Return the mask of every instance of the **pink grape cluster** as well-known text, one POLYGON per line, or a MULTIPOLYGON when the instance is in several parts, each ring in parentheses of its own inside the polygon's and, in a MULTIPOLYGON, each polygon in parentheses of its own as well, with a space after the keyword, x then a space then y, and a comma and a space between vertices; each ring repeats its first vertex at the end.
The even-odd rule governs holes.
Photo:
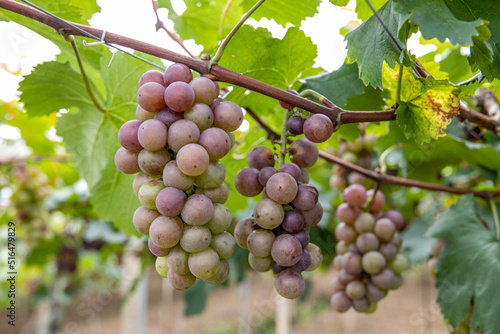
POLYGON ((197 278, 211 284, 219 284, 226 280, 229 274, 229 266, 226 259, 232 255, 236 246, 233 236, 226 231, 231 223, 231 213, 224 204, 228 198, 228 188, 224 181, 227 172, 220 160, 229 152, 234 141, 234 132, 243 122, 243 112, 237 104, 219 99, 219 85, 208 78, 200 77, 194 78, 190 69, 183 64, 173 64, 163 73, 154 70, 145 72, 140 78, 137 99, 136 119, 123 124, 118 133, 118 138, 121 145, 115 156, 116 167, 122 172, 128 174, 138 173, 133 182, 133 190, 142 204, 133 215, 133 224, 139 233, 149 236, 148 245, 151 252, 157 256, 156 263, 157 272, 168 280, 175 289, 186 290, 194 284, 197 278))
POLYGON ((385 201, 384 195, 379 190, 375 193, 373 189, 367 190, 361 185, 354 184, 346 188, 343 193, 344 201, 337 209, 336 214, 341 222, 336 226, 335 235, 338 241, 336 248, 337 254, 333 262, 334 268, 339 271, 337 276, 332 280, 331 285, 333 292, 331 299, 331 307, 338 312, 345 312, 351 308, 359 312, 373 312, 379 300, 386 296, 387 291, 399 288, 402 283, 401 273, 407 268, 408 262, 405 256, 399 253, 402 242, 401 231, 405 228, 405 223, 401 214, 395 210, 390 210, 384 213, 380 211, 384 205, 385 201))
POLYGON ((318 201, 318 190, 312 185, 308 184, 309 176, 305 168, 313 166, 318 157, 318 150, 315 144, 305 139, 299 139, 290 145, 291 162, 283 164, 278 170, 274 168, 275 162, 274 153, 267 147, 255 147, 248 156, 248 167, 238 172, 235 179, 235 187, 243 196, 252 197, 262 193, 262 199, 254 208, 253 218, 243 219, 236 225, 234 235, 237 244, 241 247, 249 250, 249 264, 255 270, 262 273, 271 270, 276 275, 275 286, 278 293, 285 298, 293 299, 299 297, 303 292, 305 284, 302 272, 315 270, 322 262, 322 254, 319 247, 310 242, 309 229, 319 223, 323 214, 322 206, 318 201))

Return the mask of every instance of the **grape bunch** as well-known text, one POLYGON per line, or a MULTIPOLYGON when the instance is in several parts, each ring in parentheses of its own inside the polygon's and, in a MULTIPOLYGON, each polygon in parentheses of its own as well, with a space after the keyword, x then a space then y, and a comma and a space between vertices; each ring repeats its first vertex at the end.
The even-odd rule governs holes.
MULTIPOLYGON (((334 155, 339 157, 344 160, 362 167, 366 169, 371 169, 373 153, 377 138, 377 136, 373 134, 366 134, 363 130, 361 136, 357 138, 353 143, 339 138, 339 143, 334 153, 334 155)), ((335 164, 332 169, 332 174, 329 181, 330 188, 342 191, 349 185, 356 184, 360 184, 366 186, 370 185, 370 180, 358 173, 350 171, 339 165, 335 164)))
POLYGON ((335 235, 338 241, 336 248, 337 254, 333 262, 334 268, 339 271, 337 276, 332 280, 331 285, 333 292, 331 299, 331 307, 338 312, 345 312, 352 307, 359 312, 373 312, 376 307, 376 303, 386 295, 388 290, 399 288, 402 283, 401 273, 407 268, 408 262, 405 256, 398 253, 402 243, 402 238, 400 232, 405 228, 405 223, 401 214, 395 210, 390 210, 384 213, 380 211, 384 205, 385 201, 384 195, 379 191, 367 190, 361 185, 355 184, 346 188, 343 193, 344 203, 337 207, 336 215, 341 222, 336 226, 335 235))
POLYGON ((121 146, 115 154, 115 166, 125 174, 138 173, 133 182, 133 190, 143 205, 134 212, 133 223, 138 232, 149 236, 148 245, 151 252, 156 256, 156 270, 177 290, 188 290, 198 278, 210 284, 221 284, 229 275, 229 266, 226 259, 232 255, 236 247, 234 237, 226 231, 231 223, 231 213, 224 205, 228 197, 228 188, 224 181, 227 172, 220 160, 228 153, 234 140, 233 132, 241 125, 243 118, 242 110, 237 104, 218 98, 219 90, 218 84, 207 78, 201 77, 194 78, 190 69, 183 64, 173 64, 163 73, 156 71, 147 71, 140 77, 137 95, 138 106, 136 112, 137 119, 126 122, 119 130, 118 137, 121 146))
POLYGON ((305 284, 301 271, 314 271, 321 263, 323 258, 320 248, 310 242, 309 229, 319 223, 323 214, 322 206, 318 201, 318 190, 312 185, 308 184, 309 176, 305 168, 313 166, 318 157, 318 150, 315 144, 306 139, 300 139, 290 144, 289 151, 291 158, 291 162, 283 164, 278 170, 274 168, 275 164, 274 153, 267 147, 257 147, 251 151, 248 157, 248 166, 237 173, 235 180, 235 186, 238 192, 247 197, 254 197, 262 192, 262 200, 256 204, 253 214, 253 218, 247 218, 239 221, 235 228, 234 235, 237 244, 241 247, 249 250, 249 264, 255 271, 264 272, 271 270, 276 275, 275 288, 280 295, 286 298, 293 299, 299 297, 303 292, 305 284))

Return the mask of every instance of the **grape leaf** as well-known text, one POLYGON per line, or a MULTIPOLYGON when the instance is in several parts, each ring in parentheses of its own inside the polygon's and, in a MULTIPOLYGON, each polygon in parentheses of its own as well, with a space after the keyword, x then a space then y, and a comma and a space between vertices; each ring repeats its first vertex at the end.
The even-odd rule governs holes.
POLYGON ((113 222, 115 226, 128 235, 139 235, 132 223, 132 217, 136 209, 141 205, 139 201, 132 190, 132 185, 135 175, 126 175, 117 170, 113 160, 109 160, 98 183, 95 184, 91 190, 91 202, 93 207, 98 214, 101 220, 108 220, 113 222))
POLYGON ((482 20, 478 19, 473 21, 465 21, 458 19, 448 7, 445 0, 424 1, 418 0, 401 0, 396 3, 394 11, 404 14, 409 14, 409 20, 414 24, 418 25, 423 37, 427 39, 437 38, 440 42, 444 42, 448 38, 453 45, 457 44, 471 46, 473 36, 480 34, 476 28, 484 24, 482 20))
POLYGON ((304 81, 301 90, 307 89, 311 89, 321 94, 337 105, 341 107, 346 105, 348 98, 353 96, 360 95, 364 92, 364 85, 358 76, 358 67, 356 63, 352 64, 348 64, 344 63, 340 68, 334 71, 307 78, 304 81))
POLYGON ((226 0, 185 0, 186 10, 180 15, 174 11, 170 1, 160 1, 159 6, 169 9, 168 16, 174 23, 175 30, 183 40, 192 39, 198 44, 203 46, 206 52, 212 52, 216 47, 219 40, 222 40, 239 20, 243 14, 241 6, 241 0, 233 1, 225 13, 226 0))
POLYGON ((500 333, 500 319, 497 314, 500 306, 500 291, 497 287, 497 280, 500 275, 500 244, 493 234, 484 227, 478 217, 476 212, 474 199, 472 195, 465 195, 449 208, 427 232, 430 237, 447 240, 450 242, 441 250, 437 266, 437 278, 436 285, 439 291, 437 300, 440 304, 442 313, 452 326, 456 328, 466 315, 473 301, 474 305, 470 321, 471 330, 479 328, 486 333, 500 333))
MULTIPOLYGON (((264 18, 272 19, 285 27, 288 23, 299 26, 302 20, 303 20, 307 17, 311 17, 317 12, 317 8, 320 2, 319 0, 275 0, 273 1, 266 1, 253 13, 251 17, 257 20, 264 18)), ((256 2, 255 0, 243 0, 242 3, 243 11, 247 13, 256 2)))
POLYGON ((20 84, 20 89, 22 92, 20 99, 28 113, 32 116, 40 116, 47 115, 60 109, 73 107, 82 108, 93 108, 93 104, 86 90, 81 74, 76 72, 68 63, 63 64, 58 62, 48 62, 37 66, 32 73, 26 76, 20 84))
POLYGON ((459 91, 446 80, 437 80, 430 76, 424 79, 415 79, 412 75, 405 72, 403 78, 401 91, 402 101, 396 111, 398 124, 403 128, 407 138, 413 138, 417 143, 429 142, 431 137, 435 139, 445 135, 443 131, 450 122, 453 116, 457 114, 459 103, 459 91))
POLYGON ((330 2, 338 6, 342 6, 342 7, 347 5, 348 4, 350 0, 330 0, 330 2))
MULTIPOLYGON (((356 5, 355 12, 356 12, 359 19, 363 21, 367 20, 369 18, 373 15, 373 11, 372 10, 368 5, 366 1, 367 0, 356 0, 356 5)), ((370 2, 376 10, 378 10, 388 1, 386 0, 370 0, 370 2)))
POLYGON ((398 38, 399 31, 403 26, 407 19, 408 15, 399 14, 394 12, 394 4, 391 0, 383 6, 378 12, 380 18, 394 37, 399 47, 396 46, 375 16, 371 17, 361 25, 355 29, 349 32, 346 36, 349 62, 357 61, 359 69, 360 77, 363 81, 365 85, 369 84, 378 88, 382 88, 382 68, 384 61, 390 66, 394 67, 396 63, 401 57, 401 53, 400 49, 403 49, 405 44, 398 38))

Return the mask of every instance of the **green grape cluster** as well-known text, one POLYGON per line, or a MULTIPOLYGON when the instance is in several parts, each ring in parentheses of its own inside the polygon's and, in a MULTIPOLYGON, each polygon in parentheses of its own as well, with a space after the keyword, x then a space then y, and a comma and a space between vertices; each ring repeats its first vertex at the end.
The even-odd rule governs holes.
POLYGON ((385 202, 385 198, 381 191, 367 190, 361 185, 355 184, 346 188, 343 193, 344 201, 337 209, 336 214, 340 222, 335 228, 335 236, 338 241, 336 247, 337 254, 333 262, 334 267, 338 272, 338 276, 333 279, 331 283, 333 294, 331 298, 331 307, 338 312, 345 312, 352 307, 355 311, 370 313, 376 309, 377 302, 386 296, 388 290, 398 289, 402 283, 401 273, 408 267, 408 262, 405 256, 399 253, 402 243, 401 231, 405 228, 405 223, 401 214, 395 210, 380 212, 385 202))
MULTIPOLYGON (((334 155, 339 157, 344 160, 362 167, 366 169, 371 169, 374 149, 377 140, 377 136, 373 134, 367 134, 363 132, 354 142, 349 142, 339 137, 339 143, 334 153, 334 155)), ((366 186, 370 186, 370 180, 358 173, 350 171, 339 165, 335 164, 332 169, 332 174, 329 181, 330 188, 341 191, 345 189, 348 185, 359 184, 366 186)))
POLYGON ((220 284, 226 280, 229 274, 229 266, 226 259, 232 255, 236 247, 234 237, 226 231, 231 223, 231 213, 224 204, 228 197, 228 186, 224 183, 226 171, 220 160, 229 152, 234 142, 234 132, 243 122, 243 112, 237 104, 219 98, 219 85, 206 77, 194 78, 190 69, 182 64, 173 64, 163 73, 154 70, 145 72, 140 78, 137 100, 136 120, 127 121, 119 130, 118 137, 121 147, 115 155, 115 164, 120 171, 127 174, 138 173, 133 182, 133 189, 142 204, 134 213, 133 224, 139 233, 149 236, 148 245, 151 252, 157 256, 156 263, 157 272, 168 280, 175 289, 188 290, 198 278, 210 284, 220 284))
POLYGON ((315 144, 306 139, 300 139, 290 144, 289 151, 291 158, 291 162, 283 164, 278 170, 274 168, 275 164, 274 153, 267 147, 255 147, 248 156, 248 166, 237 173, 235 180, 235 186, 238 192, 247 197, 252 197, 262 194, 262 200, 258 202, 254 209, 253 217, 240 220, 235 228, 234 235, 237 245, 250 251, 248 260, 251 267, 258 272, 265 272, 271 270, 276 275, 275 282, 276 291, 283 297, 291 299, 298 298, 304 290, 305 282, 301 272, 306 271, 313 271, 321 264, 323 257, 319 247, 310 242, 309 229, 319 223, 323 214, 322 206, 318 201, 318 191, 313 185, 309 184, 309 177, 305 168, 313 166, 318 158, 318 150, 315 144))

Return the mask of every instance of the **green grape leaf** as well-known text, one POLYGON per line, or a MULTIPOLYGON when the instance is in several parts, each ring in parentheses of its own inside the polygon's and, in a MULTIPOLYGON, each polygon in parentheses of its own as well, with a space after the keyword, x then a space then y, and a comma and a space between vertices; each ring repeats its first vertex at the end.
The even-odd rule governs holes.
MULTIPOLYGON (((255 19, 259 20, 264 17, 265 18, 272 19, 284 26, 291 24, 298 26, 300 26, 301 21, 307 17, 311 17, 317 12, 317 8, 320 2, 319 0, 275 0, 273 1, 266 1, 250 16, 255 19)), ((255 5, 256 1, 254 0, 243 0, 242 3, 243 11, 247 12, 255 5)))
POLYGON ((350 0, 330 0, 330 2, 338 6, 342 6, 342 7, 347 5, 348 4, 350 0))
POLYGON ((141 205, 139 201, 132 190, 132 185, 135 175, 126 175, 117 170, 113 160, 109 160, 103 172, 100 180, 95 184, 91 190, 91 203, 93 207, 98 214, 101 220, 108 220, 113 222, 115 226, 128 235, 139 235, 132 223, 132 218, 135 211, 141 205))
POLYGON ((486 66, 493 62, 493 53, 490 45, 487 41, 491 38, 491 33, 488 28, 479 25, 478 29, 479 35, 473 37, 473 45, 470 49, 469 63, 474 71, 479 69, 480 66, 486 66))
POLYGON ((403 49, 405 44, 398 38, 399 31, 403 26, 407 19, 408 15, 399 14, 394 12, 394 2, 390 1, 383 6, 378 12, 380 18, 394 37, 398 45, 397 47, 393 41, 375 16, 371 17, 361 25, 348 33, 346 36, 349 62, 357 61, 359 69, 360 77, 363 81, 365 85, 369 84, 375 87, 382 89, 382 69, 384 61, 391 67, 394 67, 401 57, 401 53, 400 49, 403 49))
POLYGON ((291 86, 301 73, 311 68, 314 64, 314 60, 317 55, 317 49, 309 37, 306 37, 303 31, 296 27, 292 27, 288 29, 286 34, 282 39, 274 38, 268 30, 264 28, 254 28, 245 24, 235 35, 227 47, 220 62, 221 66, 253 78, 263 81, 276 87, 285 89, 291 86))
POLYGON ((436 285, 439 289, 437 301, 441 306, 441 312, 455 329, 462 322, 471 306, 472 301, 474 305, 470 321, 470 329, 478 328, 487 333, 500 333, 500 319, 497 314, 500 301, 500 291, 497 287, 497 279, 500 275, 500 243, 493 234, 484 227, 477 215, 473 195, 465 195, 449 208, 427 232, 430 237, 450 241, 441 251, 437 266, 437 278, 436 285))
POLYGON ((358 67, 356 63, 352 64, 348 64, 344 63, 340 68, 334 71, 307 78, 304 81, 300 90, 311 89, 319 93, 327 98, 332 102, 341 107, 345 106, 349 97, 363 94, 365 86, 358 76, 358 67))
MULTIPOLYGON (((372 10, 367 3, 366 0, 356 0, 356 5, 355 12, 356 12, 359 19, 363 21, 367 20, 369 18, 373 15, 373 11, 372 10)), ((377 11, 388 1, 386 0, 370 0, 370 2, 377 11)))
POLYGON ((169 9, 168 17, 174 22, 174 27, 176 32, 183 40, 192 39, 198 44, 203 46, 206 52, 212 52, 217 46, 218 41, 224 38, 238 21, 244 13, 241 7, 241 0, 232 1, 226 13, 225 10, 227 0, 185 0, 186 10, 180 15, 174 11, 170 1, 160 1, 159 6, 169 9))
POLYGON ((32 73, 26 76, 20 84, 20 89, 22 92, 20 99, 29 115, 34 116, 40 116, 47 115, 60 109, 73 107, 82 108, 92 108, 93 104, 86 90, 81 74, 76 72, 68 63, 63 64, 58 62, 48 62, 37 66, 32 73))
POLYGON ((483 21, 479 19, 472 21, 463 21, 455 17, 453 13, 448 7, 445 0, 424 1, 418 0, 401 0, 396 3, 394 11, 404 14, 408 14, 410 22, 419 26, 422 36, 427 39, 437 38, 440 42, 444 42, 448 38, 453 45, 457 44, 470 46, 472 43, 472 37, 478 35, 479 33, 476 27, 483 25, 483 21))
POLYGON ((453 116, 457 114, 459 103, 459 91, 451 84, 446 80, 437 80, 430 76, 424 79, 415 79, 413 75, 405 73, 402 81, 401 96, 403 100, 396 111, 398 124, 401 126, 408 138, 412 138, 419 143, 429 142, 431 137, 436 139, 445 135, 443 131, 451 121, 453 116))
POLYGON ((75 6, 81 10, 82 19, 89 20, 92 16, 94 14, 100 11, 100 7, 95 0, 71 0, 70 3, 74 6, 75 6))

